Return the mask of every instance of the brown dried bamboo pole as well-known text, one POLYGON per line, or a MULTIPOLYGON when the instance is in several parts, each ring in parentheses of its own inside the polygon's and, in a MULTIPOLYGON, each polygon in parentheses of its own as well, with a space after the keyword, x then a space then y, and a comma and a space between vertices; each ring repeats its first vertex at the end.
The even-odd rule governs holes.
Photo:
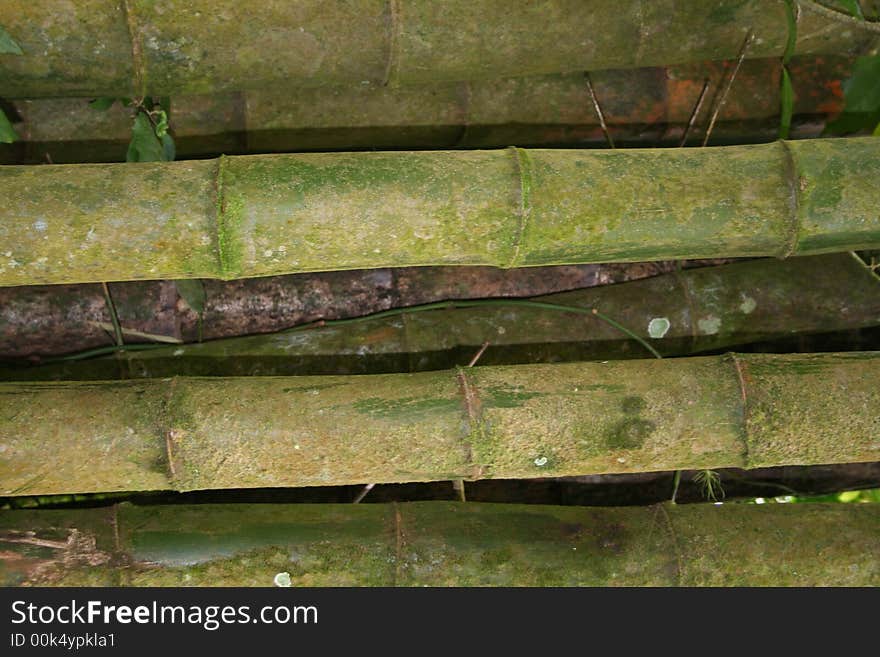
POLYGON ((666 356, 679 356, 794 335, 847 330, 880 325, 880 279, 858 258, 848 252, 783 260, 765 259, 684 270, 632 282, 535 297, 530 299, 490 300, 440 302, 415 307, 387 309, 365 317, 317 322, 275 333, 176 345, 129 345, 123 354, 109 346, 68 355, 61 361, 37 367, 20 364, 0 369, 0 380, 104 380, 128 377, 369 374, 445 369, 464 364, 479 350, 481 365, 492 365, 650 357, 647 347, 589 312, 595 307, 666 356))
POLYGON ((675 359, 471 368, 413 374, 306 377, 179 378, 116 382, 0 383, 0 494, 8 495, 326 485, 491 478, 518 478, 667 470, 877 461, 880 450, 876 428, 879 393, 880 354, 872 352, 786 356, 754 354, 675 359))

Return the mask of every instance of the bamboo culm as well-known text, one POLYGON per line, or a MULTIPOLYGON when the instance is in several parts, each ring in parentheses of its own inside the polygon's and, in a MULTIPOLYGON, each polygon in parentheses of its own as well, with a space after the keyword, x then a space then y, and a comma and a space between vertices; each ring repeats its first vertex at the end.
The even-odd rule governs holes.
POLYGON ((0 584, 7 586, 271 586, 278 581, 298 586, 608 586, 612 585, 695 586, 871 586, 880 584, 880 565, 874 556, 880 527, 880 504, 742 505, 667 505, 651 507, 585 507, 431 502, 403 504, 315 505, 221 505, 119 506, 79 510, 8 511, 0 513, 0 584))
MULTIPOLYGON (((355 86, 303 89, 292 95, 286 89, 172 97, 171 121, 179 159, 226 154, 309 151, 313 150, 487 148, 518 146, 602 145, 606 142, 582 72, 573 74, 398 87, 355 86)), ((693 111, 703 79, 710 78, 719 86, 726 73, 722 62, 702 63, 679 66, 591 72, 590 78, 615 141, 629 145, 679 144, 693 111)), ((47 152, 54 163, 110 162, 124 160, 132 129, 131 109, 117 103, 105 112, 96 112, 85 97, 17 100, 14 107, 22 121, 15 126, 24 143, 0 146, 0 161, 4 164, 45 163, 47 152)), ((735 141, 771 141, 779 133, 779 58, 744 61, 727 98, 723 114, 713 128, 713 144, 735 141)), ((788 65, 795 89, 793 136, 818 138, 823 124, 821 117, 842 112, 844 100, 834 91, 850 74, 854 62, 849 58, 797 58, 788 65)), ((703 111, 691 133, 691 144, 700 140, 708 118, 703 111)))
POLYGON ((0 380, 89 380, 181 376, 269 376, 335 374, 371 374, 444 369, 465 364, 484 343, 490 343, 478 359, 481 366, 650 357, 648 349, 590 312, 597 308, 646 341, 664 356, 679 356, 794 335, 880 326, 880 280, 859 258, 847 253, 776 260, 766 259, 679 271, 643 280, 524 299, 453 301, 390 310, 362 317, 309 324, 281 332, 177 345, 145 344, 99 348, 65 356, 50 365, 0 368, 0 380))
POLYGON ((37 495, 96 492, 310 486, 492 478, 525 478, 667 470, 865 462, 877 460, 880 352, 806 355, 749 354, 675 359, 468 368, 410 374, 304 377, 177 378, 111 382, 0 383, 0 495, 37 495))
POLYGON ((666 259, 809 254, 876 247, 880 242, 879 194, 872 175, 880 158, 880 142, 872 137, 694 149, 642 149, 607 151, 505 149, 500 151, 335 153, 223 157, 217 160, 162 163, 0 167, 0 285, 177 278, 241 278, 300 272, 415 265, 490 265, 500 267, 666 259))
MULTIPOLYGON (((167 95, 227 91, 336 85, 398 85, 673 64, 700 60, 736 58, 749 31, 754 34, 744 55, 750 58, 782 56, 788 35, 785 0, 713 0, 709 5, 682 0, 554 0, 538 3, 513 3, 494 0, 357 0, 329 8, 320 0, 264 0, 257 8, 231 0, 125 0, 82 0, 64 5, 52 0, 5 0, 0 7, 0 22, 19 43, 24 55, 0 57, 0 83, 5 97, 167 95)), ((864 54, 877 44, 877 32, 854 21, 845 25, 824 13, 801 11, 794 52, 798 54, 864 54)))

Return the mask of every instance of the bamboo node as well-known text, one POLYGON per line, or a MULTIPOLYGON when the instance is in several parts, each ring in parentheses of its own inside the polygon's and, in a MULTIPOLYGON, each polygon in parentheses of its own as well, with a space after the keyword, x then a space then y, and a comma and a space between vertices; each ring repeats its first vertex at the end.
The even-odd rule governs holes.
POLYGON ((729 353, 728 355, 734 366, 741 395, 742 401, 742 416, 743 420, 742 439, 743 446, 742 461, 742 465, 743 469, 750 469, 751 465, 750 460, 749 429, 748 424, 749 410, 746 377, 743 365, 735 353, 729 353))
POLYGON ((800 234, 800 222, 799 218, 800 194, 807 187, 807 180, 798 175, 795 157, 789 144, 784 140, 778 141, 783 151, 785 160, 784 174, 789 190, 788 208, 787 235, 780 254, 780 258, 787 258, 797 253, 800 234))
POLYGON ((216 209, 215 222, 217 253, 217 261, 220 277, 225 280, 230 274, 230 256, 228 252, 231 246, 228 232, 229 228, 225 219, 226 204, 224 179, 226 155, 219 155, 215 177, 216 209))
POLYGON ((140 40, 134 18, 134 14, 129 4, 129 0, 122 0, 121 7, 130 39, 132 60, 133 91, 136 96, 142 97, 146 95, 146 69, 140 40))
POLYGON ((477 393, 470 384, 464 368, 457 367, 457 378, 462 395, 469 430, 464 439, 463 449, 467 468, 471 471, 471 479, 478 479, 482 473, 482 468, 476 465, 473 458, 473 450, 470 437, 482 435, 483 430, 480 409, 481 404, 477 393))
POLYGON ((526 150, 512 146, 510 148, 513 154, 516 171, 519 179, 519 222, 516 232, 511 257, 506 266, 510 268, 517 266, 520 260, 520 253, 531 212, 531 192, 532 180, 531 161, 526 150))
POLYGON ((382 82, 382 86, 389 86, 397 76, 398 62, 399 21, 400 11, 398 0, 388 0, 387 18, 386 22, 387 38, 387 57, 382 82))

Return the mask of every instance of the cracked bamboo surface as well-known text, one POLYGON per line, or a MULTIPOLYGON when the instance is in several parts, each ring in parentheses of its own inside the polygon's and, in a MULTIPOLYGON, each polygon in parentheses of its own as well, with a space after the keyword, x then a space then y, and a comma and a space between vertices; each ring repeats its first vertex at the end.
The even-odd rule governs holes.
MULTIPOLYGON (((736 57, 749 30, 754 34, 745 55, 750 58, 782 56, 788 35, 787 12, 784 0, 714 0, 697 4, 684 0, 553 0, 537 3, 490 0, 356 0, 329 8, 320 0, 263 0, 258 8, 230 0, 82 0, 69 4, 50 0, 5 0, 0 7, 0 22, 20 44, 24 55, 0 57, 0 82, 6 97, 167 95, 281 87, 290 88, 330 85, 399 85, 659 65, 736 57)), ((877 33, 866 26, 812 9, 815 3, 801 2, 795 50, 796 54, 860 54, 877 46, 877 33)))
POLYGON ((496 151, 331 153, 226 157, 213 161, 0 168, 0 192, 5 200, 0 215, 0 285, 178 278, 239 278, 289 273, 389 266, 470 264, 504 267, 615 261, 808 254, 876 247, 880 242, 879 195, 872 175, 880 159, 880 143, 871 137, 693 149, 642 149, 607 151, 508 149, 496 151))
POLYGON ((518 478, 666 470, 862 462, 877 460, 880 453, 880 391, 875 384, 880 370, 880 352, 806 355, 745 354, 694 358, 472 368, 412 374, 304 377, 176 378, 118 382, 0 383, 0 494, 10 495, 162 490, 181 490, 406 482, 451 479, 518 478))
POLYGON ((313 324, 275 333, 151 348, 144 345, 106 357, 0 369, 0 379, 13 380, 106 380, 120 378, 187 376, 260 376, 334 374, 371 374, 444 369, 467 363, 484 342, 490 344, 478 359, 481 366, 622 358, 648 358, 651 352, 617 328, 588 314, 594 307, 647 341, 664 356, 685 355, 787 336, 836 331, 880 325, 880 279, 860 259, 849 252, 778 260, 764 259, 678 271, 642 280, 535 297, 525 303, 550 304, 588 311, 585 316, 537 305, 521 305, 521 299, 493 299, 486 305, 467 307, 444 302, 408 309, 393 309, 370 316, 318 326, 313 324))
POLYGON ((867 586, 880 584, 880 564, 875 555, 880 524, 880 505, 666 505, 650 507, 561 507, 530 505, 418 502, 401 504, 349 505, 178 505, 159 507, 122 505, 95 510, 0 511, 0 581, 3 585, 108 586, 271 586, 277 574, 288 573, 294 586, 544 586, 676 585, 867 586))

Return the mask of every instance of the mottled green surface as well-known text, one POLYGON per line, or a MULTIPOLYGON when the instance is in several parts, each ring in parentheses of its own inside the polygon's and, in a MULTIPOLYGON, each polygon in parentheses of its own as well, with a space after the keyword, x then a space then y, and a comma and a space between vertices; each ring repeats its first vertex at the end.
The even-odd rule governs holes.
MULTIPOLYGON (((159 95, 244 90, 389 83, 399 85, 673 64, 702 60, 735 58, 749 29, 755 35, 745 53, 748 58, 781 57, 788 34, 784 0, 712 0, 695 5, 687 0, 550 0, 538 3, 497 0, 354 0, 329 6, 319 0, 264 0, 259 6, 227 0, 145 0, 66 2, 55 0, 6 0, 0 7, 0 22, 21 45, 24 55, 0 57, 0 87, 5 95, 18 98, 66 95, 159 95)), ((875 43, 877 35, 854 24, 842 24, 820 14, 805 11, 799 16, 797 54, 848 54, 865 52, 875 43)))
POLYGON ((456 264, 511 266, 683 258, 786 255, 872 247, 880 243, 879 196, 871 175, 880 160, 880 139, 857 138, 700 149, 601 151, 507 149, 498 151, 329 153, 230 157, 214 161, 0 168, 0 193, 6 200, 0 212, 0 285, 175 278, 240 278, 298 272, 413 265, 456 264))
POLYGON ((880 359, 873 353, 836 355, 745 355, 673 359, 471 368, 411 374, 303 377, 179 378, 116 382, 0 383, 0 494, 23 495, 143 490, 179 490, 425 481, 455 478, 517 478, 705 468, 819 464, 876 460, 880 446, 877 419, 880 397, 876 382, 880 359))
POLYGON ((289 573, 293 586, 604 586, 625 585, 868 586, 880 584, 880 564, 875 547, 880 526, 879 505, 707 505, 599 508, 425 502, 394 505, 218 505, 151 507, 128 506, 78 511, 0 511, 0 581, 3 585, 272 586, 276 574, 289 573))

